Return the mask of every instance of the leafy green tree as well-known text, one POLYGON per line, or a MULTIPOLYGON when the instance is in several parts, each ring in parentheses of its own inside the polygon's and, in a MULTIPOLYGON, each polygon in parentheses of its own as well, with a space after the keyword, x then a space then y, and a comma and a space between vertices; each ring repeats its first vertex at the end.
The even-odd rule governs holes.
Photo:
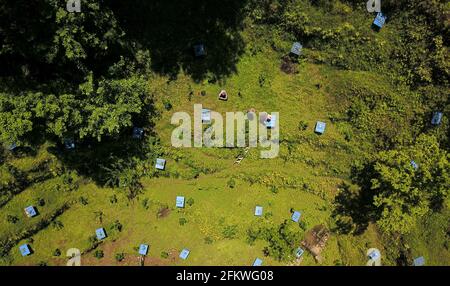
POLYGON ((81 78, 94 66, 98 66, 100 62, 110 56, 111 52, 120 48, 124 33, 120 28, 114 14, 108 5, 107 1, 99 0, 82 0, 82 13, 69 13, 66 9, 66 1, 52 0, 44 0, 39 2, 21 1, 3 1, 0 5, 0 17, 1 21, 0 38, 3 39, 0 51, 0 58, 4 57, 8 63, 19 67, 15 71, 20 71, 20 66, 24 66, 34 74, 46 75, 45 71, 59 71, 61 76, 80 78, 76 76, 77 72, 81 74, 81 78))
POLYGON ((98 83, 98 87, 95 87, 91 74, 84 83, 80 87, 80 96, 83 102, 82 107, 85 114, 82 125, 79 130, 80 138, 89 137, 95 138, 99 141, 105 136, 112 136, 120 133, 123 128, 132 126, 133 115, 138 115, 143 111, 146 98, 146 83, 143 78, 136 76, 130 78, 115 80, 102 80, 98 83))
POLYGON ((44 0, 37 3, 26 1, 8 1, 0 3, 0 61, 11 68, 5 69, 0 75, 0 141, 9 144, 14 143, 19 146, 37 135, 48 138, 55 138, 61 142, 67 137, 77 139, 95 138, 99 141, 109 136, 115 136, 131 125, 134 118, 141 115, 151 103, 146 97, 146 82, 136 72, 144 62, 150 61, 147 53, 138 51, 133 59, 137 65, 117 55, 129 53, 123 39, 125 35, 107 1, 99 0, 90 0, 82 1, 82 13, 70 13, 66 11, 66 3, 58 0, 44 0))
POLYGON ((444 150, 440 149, 436 138, 432 136, 421 135, 414 146, 399 150, 384 151, 379 153, 374 164, 374 175, 371 187, 375 194, 374 199, 374 205, 379 213, 378 224, 383 231, 404 234, 409 232, 418 219, 431 210, 438 210, 443 207, 443 202, 448 198, 450 190, 450 155, 444 150), (417 170, 411 162, 413 159, 418 165, 417 170))
POLYGON ((34 115, 32 111, 34 94, 29 93, 24 95, 18 100, 14 95, 7 93, 0 93, 0 140, 8 144, 12 144, 14 143, 20 146, 21 138, 33 130, 33 123, 34 115))
POLYGON ((280 261, 286 261, 291 259, 295 249, 300 240, 299 233, 291 228, 288 222, 286 221, 278 226, 270 227, 262 230, 260 234, 268 243, 268 246, 264 248, 264 252, 268 255, 280 261))

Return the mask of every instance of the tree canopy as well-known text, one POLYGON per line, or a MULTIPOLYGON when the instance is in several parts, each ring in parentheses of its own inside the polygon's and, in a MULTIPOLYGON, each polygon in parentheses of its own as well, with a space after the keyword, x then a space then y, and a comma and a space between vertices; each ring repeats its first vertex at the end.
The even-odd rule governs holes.
POLYGON ((444 150, 440 149, 436 137, 421 135, 413 146, 400 150, 380 151, 374 163, 374 173, 371 180, 374 193, 374 206, 378 209, 380 216, 377 221, 380 227, 385 231, 401 233, 407 233, 419 218, 427 214, 431 209, 436 210, 441 209, 450 192, 450 155, 444 150))

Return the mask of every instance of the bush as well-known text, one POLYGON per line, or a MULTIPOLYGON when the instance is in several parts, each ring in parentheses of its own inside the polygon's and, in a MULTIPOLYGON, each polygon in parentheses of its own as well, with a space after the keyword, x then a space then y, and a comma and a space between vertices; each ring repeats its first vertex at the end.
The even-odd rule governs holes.
POLYGON ((109 198, 111 204, 114 204, 118 202, 117 196, 115 194, 113 195, 109 198))
POLYGON ((162 251, 161 254, 161 258, 167 259, 169 257, 169 253, 164 251, 162 251))
POLYGON ((94 253, 94 257, 98 259, 100 259, 104 257, 104 252, 101 250, 96 250, 94 253))
POLYGON ((54 250, 53 255, 54 256, 58 257, 62 255, 61 254, 60 248, 59 250, 58 248, 54 250))
POLYGON ((77 190, 79 186, 77 182, 76 181, 76 175, 74 172, 70 172, 62 175, 62 179, 63 183, 62 187, 61 185, 58 187, 64 191, 65 191, 69 192, 77 190))
POLYGON ((259 235, 260 235, 260 231, 259 229, 255 229, 251 228, 247 230, 247 238, 246 240, 249 245, 253 245, 256 240, 257 240, 259 235))
POLYGON ((16 216, 12 215, 7 215, 7 222, 14 224, 18 222, 19 220, 20 219, 16 216))
POLYGON ((272 186, 271 185, 270 190, 273 194, 277 194, 278 192, 278 188, 276 186, 272 186))
POLYGON ((187 205, 192 206, 194 203, 194 199, 193 198, 189 198, 186 202, 187 205))
POLYGON ((87 205, 88 203, 88 199, 82 196, 79 198, 79 202, 83 205, 87 205))
POLYGON ((141 203, 144 209, 148 210, 149 208, 149 200, 148 198, 144 198, 142 201, 142 203, 141 203))
POLYGON ((117 220, 112 224, 111 229, 112 230, 118 230, 116 231, 121 232, 123 227, 123 225, 117 220))
POLYGON ((188 221, 184 218, 180 218, 179 220, 179 224, 182 226, 186 224, 187 222, 188 221))
POLYGON ((90 237, 89 235, 88 241, 91 249, 94 249, 98 243, 98 241, 96 235, 91 235, 90 237))
POLYGON ((308 225, 306 221, 304 220, 300 220, 299 223, 300 228, 304 231, 306 231, 308 227, 308 225))
POLYGON ((276 227, 273 227, 265 229, 261 233, 264 238, 269 244, 264 250, 267 255, 272 257, 279 261, 286 261, 290 259, 294 250, 299 239, 298 233, 289 228, 289 223, 285 222, 276 227))
POLYGON ((266 80, 266 76, 264 74, 260 74, 258 78, 259 86, 262 87, 264 86, 266 80))
POLYGON ((229 225, 231 226, 227 226, 223 229, 222 234, 226 239, 231 239, 235 238, 235 237, 237 233, 237 225, 229 225))
POLYGON ((172 108, 172 104, 168 101, 166 101, 162 104, 164 104, 164 108, 168 111, 170 111, 172 108))
POLYGON ((264 214, 264 218, 268 219, 272 217, 273 215, 273 213, 271 212, 267 212, 264 214))
POLYGON ((115 257, 116 261, 120 262, 124 260, 125 256, 124 253, 116 253, 115 257))
POLYGON ((302 120, 301 120, 298 125, 298 129, 301 131, 305 131, 308 127, 308 123, 302 120))
POLYGON ((43 206, 45 206, 45 200, 42 198, 38 198, 37 200, 37 204, 42 207, 43 206))
POLYGON ((212 244, 213 243, 213 239, 210 237, 205 237, 204 239, 204 243, 207 244, 212 244))
POLYGON ((230 188, 235 188, 236 184, 235 180, 232 178, 230 178, 227 183, 227 186, 230 188))

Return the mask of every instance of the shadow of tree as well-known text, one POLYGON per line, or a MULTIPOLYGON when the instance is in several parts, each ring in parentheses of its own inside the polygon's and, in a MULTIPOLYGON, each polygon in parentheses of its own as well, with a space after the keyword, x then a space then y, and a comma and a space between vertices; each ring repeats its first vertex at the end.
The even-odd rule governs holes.
POLYGON ((55 147, 50 147, 49 151, 57 156, 65 166, 71 170, 76 170, 78 174, 86 178, 92 179, 97 185, 102 186, 106 184, 111 179, 111 172, 108 170, 113 170, 119 174, 127 168, 135 167, 135 160, 143 161, 144 160, 149 160, 155 150, 152 150, 150 141, 155 138, 151 127, 146 127, 146 137, 139 139, 132 138, 132 128, 128 128, 119 134, 115 136, 104 137, 100 143, 94 139, 85 139, 80 142, 76 142, 75 149, 66 149, 62 143, 55 147), (122 165, 118 165, 117 162, 122 162, 122 165))
POLYGON ((137 43, 139 47, 150 51, 152 68, 155 72, 175 78, 181 69, 198 82, 205 79, 209 72, 215 81, 236 71, 236 64, 244 49, 244 43, 239 31, 242 30, 246 0, 231 0, 227 1, 213 0, 188 0, 184 1, 172 0, 163 0, 153 1, 137 0, 135 1, 117 1, 110 4, 117 18, 128 37, 137 43), (204 44, 208 56, 201 59, 195 58, 193 46, 197 44, 204 44))
POLYGON ((344 183, 339 186, 341 190, 339 194, 335 198, 334 203, 335 207, 331 215, 336 219, 337 230, 341 233, 359 235, 363 233, 367 228, 370 222, 376 221, 378 214, 373 204, 374 192, 371 188, 371 178, 373 178, 373 166, 367 163, 362 169, 354 168, 352 170, 352 182, 361 187, 354 187, 344 183))

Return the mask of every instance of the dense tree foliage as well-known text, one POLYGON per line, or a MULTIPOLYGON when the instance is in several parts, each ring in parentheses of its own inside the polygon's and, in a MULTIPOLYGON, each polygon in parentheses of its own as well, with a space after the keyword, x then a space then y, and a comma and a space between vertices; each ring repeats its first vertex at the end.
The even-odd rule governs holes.
POLYGON ((374 164, 374 172, 372 176, 372 189, 374 193, 374 205, 380 213, 378 224, 385 231, 401 233, 407 233, 419 219, 431 210, 442 210, 443 204, 450 194, 450 154, 440 148, 435 137, 422 135, 417 140, 414 145, 406 149, 385 151, 379 153, 374 164))
POLYGON ((439 212, 445 208, 450 194, 450 154, 445 150, 441 149, 435 137, 431 135, 420 135, 414 144, 407 147, 378 152, 373 161, 365 163, 356 173, 355 181, 362 187, 357 189, 344 185, 341 192, 336 198, 337 207, 335 213, 339 230, 345 233, 359 233, 361 229, 366 227, 368 222, 373 221, 385 232, 392 234, 407 234, 425 216, 433 212, 439 212))
POLYGON ((101 67, 103 62, 117 53, 121 44, 121 39, 124 34, 120 28, 110 8, 104 3, 107 1, 95 0, 83 1, 82 13, 70 13, 66 11, 66 1, 50 0, 44 1, 3 1, 0 5, 0 39, 1 43, 0 58, 6 63, 8 68, 1 71, 7 75, 17 75, 21 74, 27 79, 36 78, 40 80, 52 78, 65 78, 71 81, 81 80, 92 70, 97 70, 101 67))
POLYGON ((144 79, 136 76, 128 78, 113 80, 104 79, 94 83, 92 75, 89 75, 85 83, 81 84, 75 94, 45 94, 41 92, 26 92, 18 94, 2 93, 0 97, 0 132, 2 141, 17 144, 28 137, 33 130, 41 130, 50 135, 62 139, 76 135, 77 138, 91 137, 101 141, 102 137, 118 134, 123 128, 132 126, 133 116, 141 113, 146 105, 151 103, 146 97, 146 83, 144 79))
MULTIPOLYGON (((103 137, 116 135, 126 128, 132 126, 134 120, 144 112, 148 112, 152 102, 147 94, 145 78, 136 73, 140 60, 117 57, 119 52, 129 56, 124 47, 123 33, 112 11, 103 1, 92 0, 83 2, 82 13, 68 13, 64 2, 49 0, 39 2, 19 1, 2 2, 0 31, 2 42, 0 58, 10 68, 1 70, 4 78, 0 99, 0 140, 8 144, 23 145, 33 135, 43 135, 61 142, 66 138, 80 139, 94 138, 101 142, 103 137), (13 84, 6 84, 7 80, 13 84)), ((137 58, 142 54, 137 53, 137 58)))

